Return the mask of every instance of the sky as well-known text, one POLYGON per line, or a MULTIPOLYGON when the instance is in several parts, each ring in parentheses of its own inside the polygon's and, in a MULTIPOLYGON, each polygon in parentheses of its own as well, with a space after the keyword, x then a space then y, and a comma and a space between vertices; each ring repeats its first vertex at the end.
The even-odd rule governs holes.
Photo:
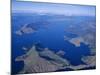
POLYGON ((83 5, 78 5, 64 4, 49 3, 45 3, 33 2, 22 2, 24 1, 21 2, 17 1, 17 2, 13 0, 12 1, 12 12, 19 13, 21 12, 26 13, 49 13, 54 14, 69 15, 80 15, 91 16, 95 16, 95 12, 96 8, 95 6, 83 5))

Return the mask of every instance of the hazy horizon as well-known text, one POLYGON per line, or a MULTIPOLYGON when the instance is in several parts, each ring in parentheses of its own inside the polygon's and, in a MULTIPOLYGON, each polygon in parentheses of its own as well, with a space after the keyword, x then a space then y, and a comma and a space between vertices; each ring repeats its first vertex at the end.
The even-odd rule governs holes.
POLYGON ((12 14, 13 12, 16 13, 21 13, 19 12, 28 13, 36 13, 34 12, 39 13, 45 13, 43 14, 48 13, 54 14, 67 15, 76 15, 91 16, 95 16, 95 10, 96 10, 95 6, 81 5, 67 4, 63 4, 49 3, 44 3, 30 2, 14 2, 13 0, 12 9, 12 14))

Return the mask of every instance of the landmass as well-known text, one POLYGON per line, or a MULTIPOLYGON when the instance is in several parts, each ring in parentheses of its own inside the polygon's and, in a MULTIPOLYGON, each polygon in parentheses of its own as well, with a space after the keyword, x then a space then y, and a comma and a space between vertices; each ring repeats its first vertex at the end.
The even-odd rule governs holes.
POLYGON ((23 55, 16 58, 16 61, 22 61, 24 62, 24 66, 22 70, 19 72, 20 74, 29 73, 34 73, 49 72, 53 72, 59 70, 65 69, 68 68, 74 70, 78 70, 91 67, 95 67, 96 63, 95 65, 95 56, 86 56, 82 57, 81 61, 82 60, 85 64, 81 64, 76 66, 72 65, 71 64, 69 60, 65 59, 62 57, 60 56, 65 53, 61 50, 57 53, 55 53, 51 50, 47 48, 37 48, 37 46, 33 45, 32 48, 31 48, 28 50, 27 50, 26 54, 23 55), (37 49, 42 49, 40 50, 37 49))
POLYGON ((80 45, 83 41, 84 42, 82 38, 80 37, 73 38, 68 40, 67 36, 64 36, 64 40, 66 41, 67 40, 71 43, 75 45, 76 47, 80 47, 80 45))
POLYGON ((68 41, 73 44, 77 47, 81 46, 80 45, 80 43, 82 43, 86 45, 88 45, 91 50, 91 54, 95 54, 96 52, 96 30, 95 26, 96 28, 95 21, 95 20, 91 18, 91 20, 84 20, 78 23, 76 24, 78 25, 68 25, 65 30, 65 33, 69 32, 78 36, 73 37, 69 37, 68 35, 64 35, 64 40, 67 41, 68 41))
POLYGON ((26 25, 22 25, 24 26, 20 28, 22 29, 20 29, 14 33, 18 34, 17 35, 27 34, 36 32, 37 30, 30 27, 28 27, 28 24, 24 24, 26 25))
POLYGON ((69 65, 69 61, 64 59, 65 58, 62 58, 51 51, 46 48, 41 52, 39 52, 37 51, 35 46, 33 46, 27 53, 23 55, 16 58, 16 61, 24 61, 24 68, 19 72, 22 73, 33 73, 48 72, 52 72, 60 69, 64 69, 65 67, 65 66, 69 65))

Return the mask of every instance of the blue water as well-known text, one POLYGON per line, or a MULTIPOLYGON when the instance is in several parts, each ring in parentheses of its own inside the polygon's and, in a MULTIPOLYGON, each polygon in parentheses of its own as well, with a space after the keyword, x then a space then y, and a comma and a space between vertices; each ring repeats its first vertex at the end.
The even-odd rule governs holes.
MULTIPOLYGON (((65 51, 65 55, 62 57, 69 60, 72 65, 85 64, 81 61, 81 57, 84 55, 88 55, 90 54, 90 50, 88 46, 83 43, 82 42, 80 47, 76 47, 76 46, 67 41, 64 41, 64 35, 68 35, 70 38, 77 37, 77 35, 75 34, 70 33, 72 34, 69 33, 71 32, 66 33, 64 32, 65 28, 71 24, 79 24, 77 25, 81 24, 80 18, 84 18, 84 19, 86 18, 87 19, 87 17, 78 16, 77 15, 75 19, 72 18, 72 20, 68 21, 66 19, 60 20, 55 20, 56 19, 58 19, 54 17, 56 16, 50 16, 46 15, 42 16, 35 14, 22 14, 18 13, 20 14, 12 14, 12 73, 17 73, 23 68, 24 64, 23 62, 15 62, 15 58, 18 56, 25 54, 25 51, 23 50, 22 49, 23 46, 29 48, 31 48, 33 44, 38 43, 38 42, 44 47, 46 47, 50 49, 56 53, 57 52, 60 50, 61 50, 65 51), (39 24, 39 21, 40 23, 40 27, 38 28, 38 32, 30 34, 24 34, 21 36, 15 34, 15 31, 19 30, 24 24, 32 23, 39 24), (47 28, 42 27, 41 28, 42 24, 40 21, 42 21, 47 23, 47 28), (54 19, 54 21, 52 20, 54 19)), ((89 20, 91 18, 89 17, 88 17, 89 20)), ((68 18, 70 18, 69 16, 68 18)))

